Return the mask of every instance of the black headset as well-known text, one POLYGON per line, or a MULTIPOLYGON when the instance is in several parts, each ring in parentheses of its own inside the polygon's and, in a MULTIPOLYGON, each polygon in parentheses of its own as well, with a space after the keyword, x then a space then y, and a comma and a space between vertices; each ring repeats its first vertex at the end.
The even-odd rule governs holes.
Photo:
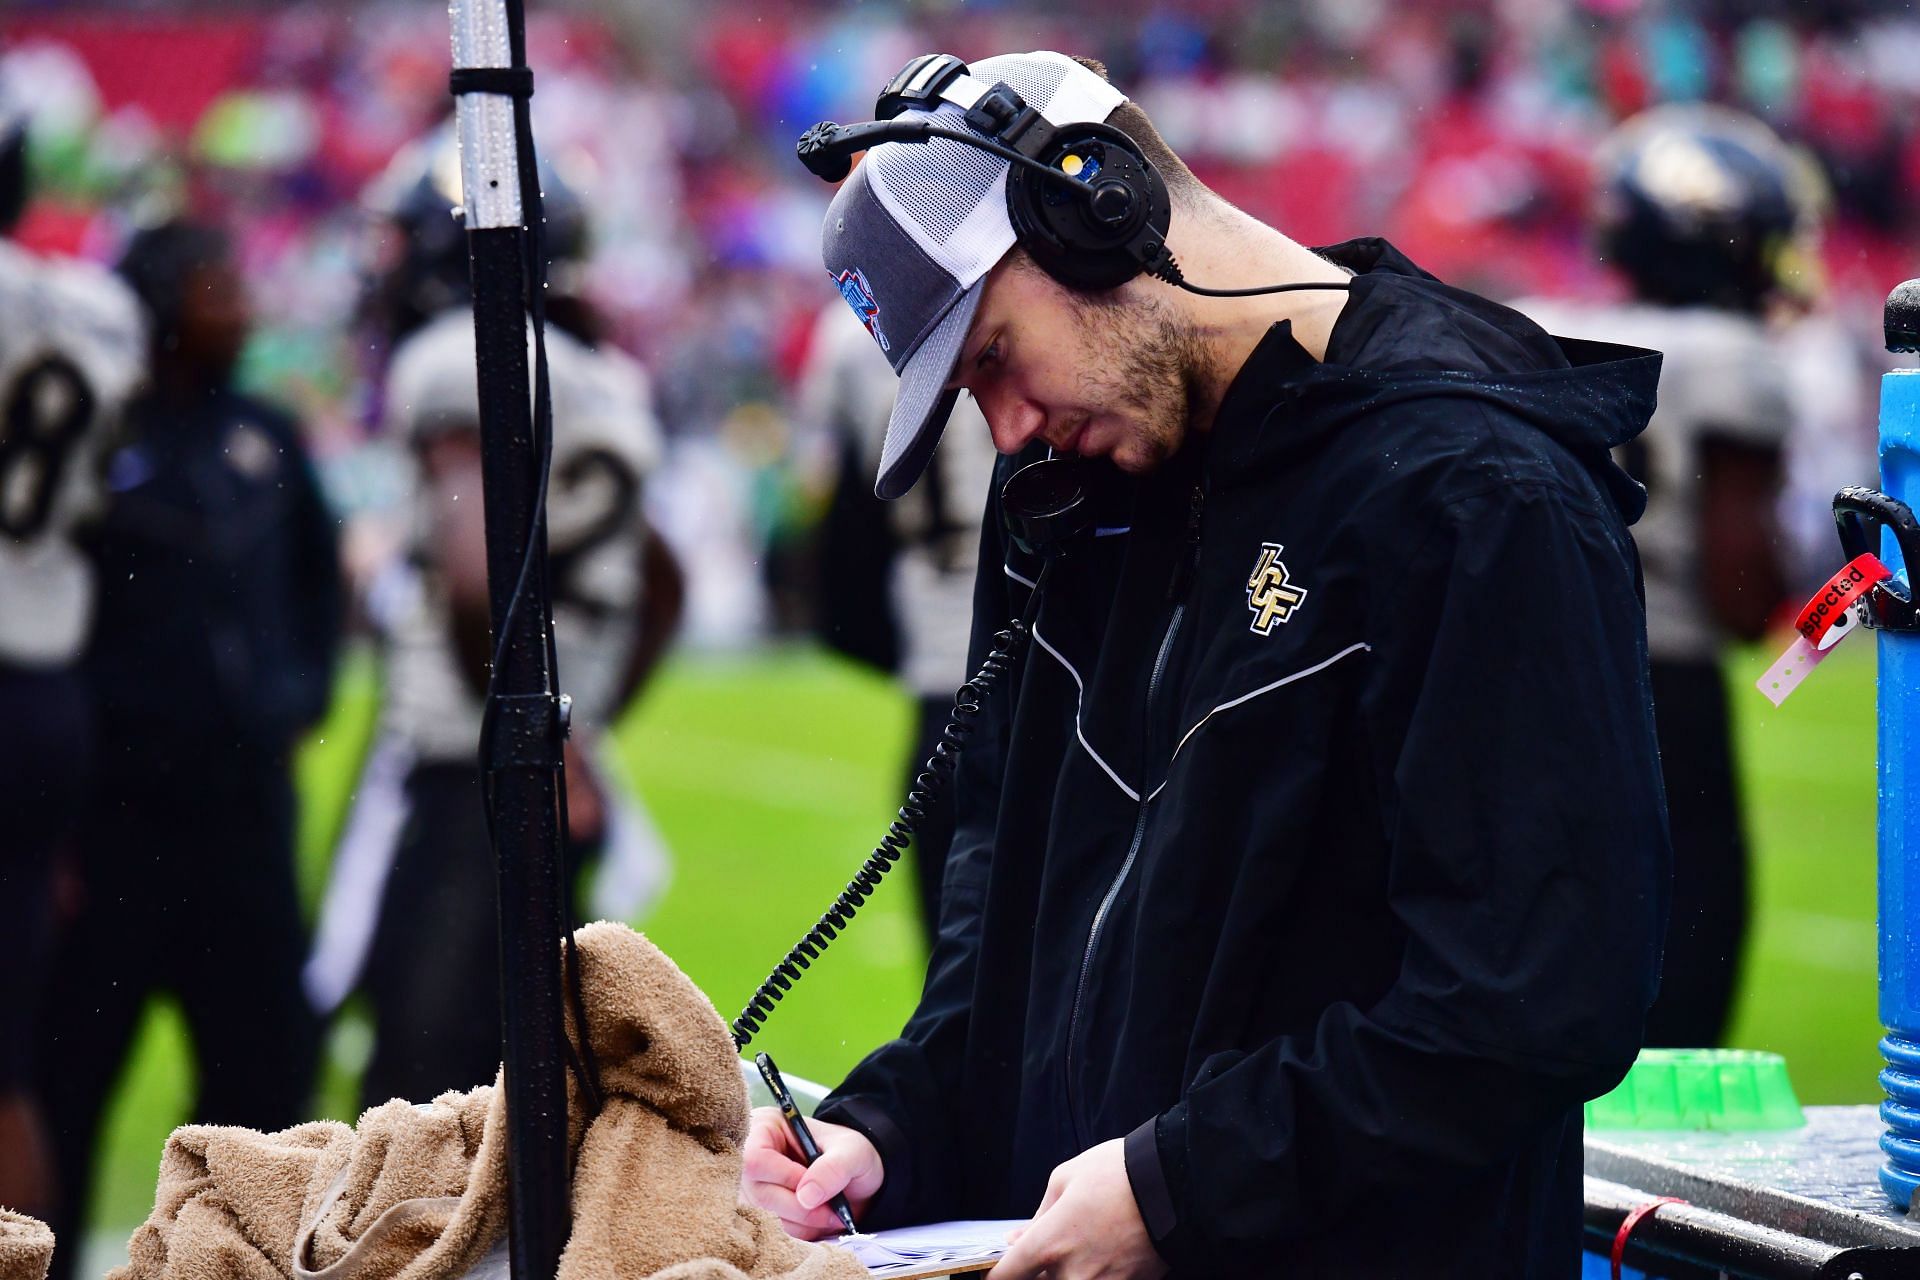
POLYGON ((911 60, 879 93, 873 122, 848 127, 822 121, 802 135, 795 152, 808 169, 825 180, 838 181, 850 171, 852 155, 884 141, 926 141, 937 136, 989 151, 1011 163, 1006 192, 1009 217, 1020 244, 1047 273, 1067 285, 1084 290, 1109 290, 1144 272, 1158 274, 1171 261, 1164 242, 1172 211, 1162 178, 1130 138, 1105 124, 1085 123, 1056 128, 1003 82, 974 95, 947 92, 970 69, 952 54, 929 54, 911 60), (895 120, 905 110, 932 111, 945 101, 966 108, 965 129, 946 127, 929 120, 895 120))
POLYGON ((824 121, 807 130, 796 143, 797 158, 818 177, 834 183, 848 175, 854 154, 884 142, 924 142, 938 137, 982 149, 1009 162, 1006 207, 1019 244, 1043 270, 1066 286, 1087 291, 1108 291, 1144 273, 1195 293, 1211 296, 1247 296, 1304 289, 1345 289, 1347 282, 1303 283, 1216 291, 1187 283, 1165 243, 1172 211, 1164 180, 1136 142, 1116 128, 1091 122, 1054 126, 1005 82, 972 93, 947 91, 970 69, 951 54, 927 54, 910 61, 880 92, 873 122, 846 126, 824 121), (949 127, 929 119, 897 120, 905 110, 931 112, 945 101, 964 108, 966 129, 949 127))

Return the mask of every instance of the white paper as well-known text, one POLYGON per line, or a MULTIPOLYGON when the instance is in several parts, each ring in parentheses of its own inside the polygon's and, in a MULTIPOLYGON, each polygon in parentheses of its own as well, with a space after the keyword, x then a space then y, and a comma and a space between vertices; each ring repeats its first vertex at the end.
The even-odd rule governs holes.
POLYGON ((1008 1248, 1008 1233, 1027 1224, 1027 1220, 969 1220, 910 1226, 873 1233, 842 1236, 833 1243, 852 1252, 875 1277, 909 1275, 940 1264, 997 1259, 1008 1248))

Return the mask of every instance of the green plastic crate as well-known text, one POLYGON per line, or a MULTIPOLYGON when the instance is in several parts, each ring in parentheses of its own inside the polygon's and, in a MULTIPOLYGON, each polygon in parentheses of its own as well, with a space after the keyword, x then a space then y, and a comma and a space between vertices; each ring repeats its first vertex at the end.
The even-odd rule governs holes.
POLYGON ((1591 1130, 1709 1130, 1731 1132, 1792 1129, 1807 1123, 1791 1084, 1785 1061, 1778 1053, 1724 1049, 1705 1050, 1643 1049, 1624 1080, 1612 1092, 1585 1104, 1585 1123, 1591 1130))

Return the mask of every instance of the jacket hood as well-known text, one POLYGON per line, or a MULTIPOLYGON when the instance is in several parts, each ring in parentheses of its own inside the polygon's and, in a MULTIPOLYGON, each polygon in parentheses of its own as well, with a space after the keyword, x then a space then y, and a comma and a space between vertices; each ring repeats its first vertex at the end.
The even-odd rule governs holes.
POLYGON ((1654 410, 1662 356, 1637 347, 1553 337, 1518 311, 1439 282, 1382 239, 1360 239, 1315 251, 1355 273, 1348 300, 1330 336, 1325 362, 1313 362, 1294 344, 1287 321, 1275 326, 1230 387, 1216 420, 1226 425, 1252 404, 1299 405, 1298 421, 1279 434, 1287 446, 1305 445, 1353 420, 1411 400, 1456 399, 1496 405, 1558 442, 1599 478, 1629 523, 1645 510, 1645 490, 1610 460, 1610 451, 1642 432, 1654 410), (1277 343, 1299 354, 1274 360, 1266 348, 1277 343))

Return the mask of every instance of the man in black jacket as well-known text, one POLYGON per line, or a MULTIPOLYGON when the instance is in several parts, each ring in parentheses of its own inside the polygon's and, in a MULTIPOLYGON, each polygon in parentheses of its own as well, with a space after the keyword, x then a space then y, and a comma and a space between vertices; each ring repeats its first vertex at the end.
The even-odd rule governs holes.
MULTIPOLYGON (((827 1197, 845 1190, 861 1224, 1035 1214, 995 1275, 1572 1276, 1578 1265, 1581 1103, 1612 1086, 1631 1062, 1655 987, 1670 862, 1648 690, 1637 559, 1627 532, 1643 494, 1608 458, 1651 414, 1659 357, 1636 349, 1558 342, 1514 312, 1437 282, 1377 239, 1310 253, 1202 188, 1104 79, 1053 54, 976 62, 972 82, 1006 82, 1054 125, 1101 119, 1132 136, 1166 179, 1174 214, 1167 240, 1191 280, 1218 290, 1286 283, 1326 286, 1256 298, 1189 296, 1143 276, 1100 294, 1067 289, 990 222, 1000 188, 965 169, 1005 163, 956 143, 892 143, 872 150, 827 214, 827 266, 903 376, 878 487, 884 497, 910 486, 956 386, 974 394, 1004 455, 995 481, 1047 451, 1089 457, 1093 534, 1048 568, 1027 657, 962 754, 941 928, 919 1007, 899 1038, 870 1054, 818 1112, 823 1158, 803 1169, 775 1115, 757 1113, 746 1159, 747 1192, 803 1236, 833 1232, 827 1197)), ((1041 558, 1003 536, 998 484, 988 512, 975 604, 974 664, 1041 579, 1041 558)))
MULTIPOLYGON (((109 504, 88 542, 100 584, 97 622, 83 663, 99 718, 98 793, 76 836, 74 912, 59 934, 41 1020, 42 1092, 55 1151, 61 1202, 51 1221, 62 1241, 78 1241, 100 1123, 149 996, 163 990, 177 996, 195 1048, 194 1122, 278 1129, 306 1118, 319 1032, 298 984, 305 939, 295 882, 293 747, 328 707, 343 610, 335 527, 294 419, 234 387, 234 371, 252 321, 229 237, 207 224, 174 220, 139 232, 118 267, 148 316, 151 386, 128 407, 123 439, 106 464, 109 504)), ((54 1280, 73 1274, 80 1251, 63 1247, 53 1265, 54 1280)))

